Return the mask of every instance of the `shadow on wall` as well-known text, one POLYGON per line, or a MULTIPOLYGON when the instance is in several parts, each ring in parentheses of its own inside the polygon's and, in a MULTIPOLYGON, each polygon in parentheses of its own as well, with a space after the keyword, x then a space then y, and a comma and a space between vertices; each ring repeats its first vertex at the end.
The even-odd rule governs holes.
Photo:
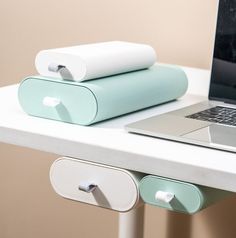
POLYGON ((235 225, 236 217, 236 196, 233 197, 229 198, 222 201, 192 216, 190 215, 172 212, 168 212, 167 215, 166 234, 166 238, 219 238, 236 238, 236 229, 235 225))
MULTIPOLYGON (((214 205, 203 211, 194 217, 194 221, 193 221, 195 232, 199 234, 199 229, 206 231, 203 236, 200 237, 203 238, 235 238, 236 236, 236 229, 235 225, 236 217, 236 196, 232 196, 234 197, 228 198, 214 205)), ((197 238, 197 236, 192 237, 197 238)))
POLYGON ((191 236, 192 220, 192 216, 187 214, 185 214, 169 211, 167 215, 167 219, 166 230, 167 228, 166 234, 166 238, 190 238, 191 236))

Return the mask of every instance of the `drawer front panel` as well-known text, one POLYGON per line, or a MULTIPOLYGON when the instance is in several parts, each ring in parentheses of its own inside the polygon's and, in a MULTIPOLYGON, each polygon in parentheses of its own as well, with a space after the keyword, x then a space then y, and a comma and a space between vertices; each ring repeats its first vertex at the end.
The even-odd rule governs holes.
POLYGON ((47 80, 34 77, 26 78, 21 84, 19 88, 18 93, 19 101, 24 111, 31 115, 55 120, 72 123, 78 124, 85 125, 93 121, 96 116, 97 112, 97 102, 95 97, 91 91, 87 88, 75 83, 71 82, 56 80, 47 80))
POLYGON ((111 167, 69 158, 61 158, 54 162, 51 168, 50 173, 51 184, 56 192, 60 195, 66 198, 114 210, 122 212, 130 210, 138 203, 139 197, 138 183, 139 177, 125 170, 115 168, 111 167))
POLYGON ((140 183, 140 194, 142 198, 146 203, 168 209, 169 210, 186 213, 194 213, 200 210, 204 203, 204 198, 202 193, 197 186, 187 183, 179 181, 164 178, 150 175, 143 178, 140 183))

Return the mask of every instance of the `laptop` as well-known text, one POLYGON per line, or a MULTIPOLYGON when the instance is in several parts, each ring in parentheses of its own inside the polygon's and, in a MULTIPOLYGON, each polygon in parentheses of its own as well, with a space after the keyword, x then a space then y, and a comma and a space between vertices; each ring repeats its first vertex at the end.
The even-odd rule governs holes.
POLYGON ((208 97, 209 100, 171 112, 149 118, 130 124, 125 127, 128 132, 136 133, 161 138, 213 148, 228 151, 236 152, 236 0, 220 0, 219 3, 216 31, 214 51, 211 75, 210 87, 208 97))

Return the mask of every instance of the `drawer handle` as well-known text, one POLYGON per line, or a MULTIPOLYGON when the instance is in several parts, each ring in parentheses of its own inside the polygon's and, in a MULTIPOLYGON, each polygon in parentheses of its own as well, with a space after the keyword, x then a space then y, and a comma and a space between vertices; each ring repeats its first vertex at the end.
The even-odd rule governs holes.
POLYGON ((56 72, 56 73, 61 69, 66 67, 64 65, 60 65, 55 63, 52 63, 48 65, 48 70, 52 72, 56 72))
POLYGON ((79 185, 78 189, 85 192, 90 193, 94 191, 97 187, 97 185, 92 183, 83 182, 79 185))
POLYGON ((55 63, 51 63, 50 65, 49 63, 48 70, 55 73, 59 73, 61 75, 62 79, 69 80, 73 80, 73 76, 66 66, 57 64, 55 63))
POLYGON ((170 203, 173 199, 175 195, 173 193, 162 191, 157 191, 155 195, 155 199, 166 203, 170 203))
POLYGON ((52 97, 44 97, 43 101, 43 105, 49 107, 56 107, 57 106, 61 103, 60 99, 52 97))

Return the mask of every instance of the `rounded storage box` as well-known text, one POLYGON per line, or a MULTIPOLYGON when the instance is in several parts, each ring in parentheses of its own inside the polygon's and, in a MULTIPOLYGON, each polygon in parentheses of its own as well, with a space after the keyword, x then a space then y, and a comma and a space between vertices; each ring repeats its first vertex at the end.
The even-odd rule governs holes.
POLYGON ((187 78, 184 72, 179 68, 163 66, 154 66, 149 69, 92 80, 80 83, 76 82, 50 78, 39 76, 35 76, 29 77, 22 81, 19 87, 18 94, 19 101, 24 111, 30 115, 56 120, 83 125, 89 125, 100 121, 118 116, 145 108, 176 99, 185 93, 188 85, 187 78))
POLYGON ((221 199, 231 194, 230 192, 224 191, 202 186, 198 186, 188 183, 179 181, 156 176, 148 175, 143 178, 140 182, 140 194, 145 203, 146 203, 168 209, 173 211, 191 214, 195 213, 221 199))
POLYGON ((52 164, 50 171, 50 177, 51 183, 55 191, 62 197, 105 208, 115 210, 121 212, 125 212, 130 210, 136 206, 139 202, 139 192, 138 185, 140 178, 139 174, 135 174, 125 170, 80 160, 65 157, 57 160, 52 164))

